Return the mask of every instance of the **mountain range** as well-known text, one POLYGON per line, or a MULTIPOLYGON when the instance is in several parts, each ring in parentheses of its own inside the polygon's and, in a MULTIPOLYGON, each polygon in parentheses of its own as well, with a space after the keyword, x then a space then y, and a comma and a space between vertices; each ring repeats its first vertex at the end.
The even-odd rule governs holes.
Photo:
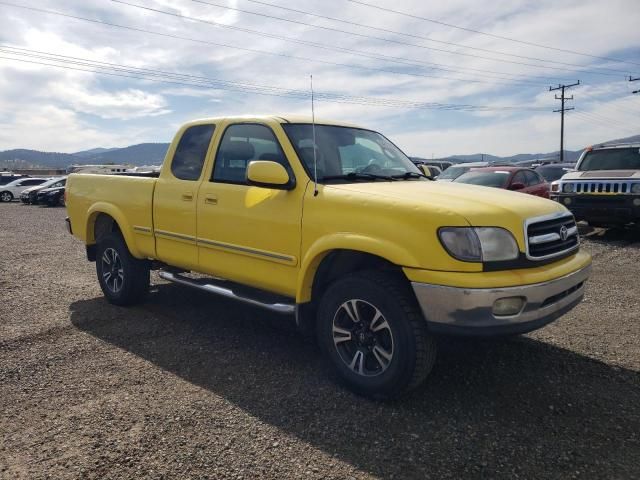
MULTIPOLYGON (((71 153, 45 152, 26 149, 17 149, 0 151, 0 168, 32 168, 36 167, 57 168, 64 168, 73 164, 112 164, 143 165, 161 165, 170 143, 143 143, 121 148, 97 148, 71 153)), ((502 157, 488 154, 454 155, 437 160, 446 160, 454 162, 489 161, 515 162, 551 158, 555 159, 559 158, 559 151, 544 153, 522 154, 502 157)), ((640 142, 640 135, 612 140, 602 143, 619 143, 640 142)), ((565 151, 565 162, 575 162, 583 150, 576 151, 565 151)), ((421 157, 412 157, 417 159, 421 157)))

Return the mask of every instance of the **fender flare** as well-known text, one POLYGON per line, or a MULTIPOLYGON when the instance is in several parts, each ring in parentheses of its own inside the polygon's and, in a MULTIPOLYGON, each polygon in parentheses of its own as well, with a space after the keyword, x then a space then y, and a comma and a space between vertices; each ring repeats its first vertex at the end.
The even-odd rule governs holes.
POLYGON ((86 232, 86 245, 95 244, 94 231, 95 221, 99 214, 105 214, 110 216, 117 224, 123 236, 128 249, 133 256, 137 258, 145 258, 136 246, 134 234, 131 226, 127 220, 125 215, 119 208, 112 204, 104 202, 96 202, 89 208, 87 217, 86 232))
POLYGON ((311 301, 313 284, 316 273, 323 259, 331 252, 337 250, 352 250, 377 256, 399 266, 417 266, 418 262, 414 254, 395 243, 367 236, 345 232, 341 232, 322 237, 314 242, 303 257, 296 290, 296 303, 305 303, 311 301))

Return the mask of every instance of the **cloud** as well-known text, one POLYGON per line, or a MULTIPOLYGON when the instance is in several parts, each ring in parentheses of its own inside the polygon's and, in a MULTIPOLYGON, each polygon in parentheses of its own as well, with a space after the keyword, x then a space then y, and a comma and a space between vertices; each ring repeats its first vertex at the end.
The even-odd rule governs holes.
MULTIPOLYGON (((496 0, 482 5, 466 0, 435 2, 379 0, 380 5, 532 43, 553 45, 568 51, 550 50, 447 27, 346 2, 310 1, 294 7, 388 30, 489 50, 475 50, 313 18, 268 6, 233 0, 215 0, 222 5, 429 47, 420 48, 269 19, 189 0, 126 0, 136 4, 238 28, 264 32, 266 36, 197 22, 103 0, 43 0, 38 7, 200 41, 188 41, 1 6, 5 27, 0 33, 1 43, 56 54, 234 82, 249 83, 307 91, 312 73, 317 91, 407 101, 520 107, 516 109, 479 112, 395 108, 318 101, 318 115, 352 122, 380 130, 413 154, 430 156, 482 152, 500 154, 557 150, 559 141, 558 103, 547 86, 579 78, 585 84, 572 90, 576 111, 567 117, 567 149, 640 131, 640 110, 624 74, 640 74, 640 66, 574 54, 571 50, 636 62, 640 51, 640 36, 636 27, 640 6, 637 0, 574 0, 556 1, 496 0), (273 36, 327 45, 322 48, 284 40, 273 36), (242 48, 271 52, 275 55, 248 52, 242 48), (388 71, 400 71, 414 75, 395 74, 388 71)), ((83 148, 132 144, 141 141, 169 141, 177 124, 192 118, 251 113, 309 113, 309 100, 189 85, 171 84, 83 72, 0 59, 0 122, 5 130, 0 136, 0 149, 19 147, 74 151, 83 148), (36 119, 43 133, 34 136, 29 120, 44 113, 50 118, 36 119)))

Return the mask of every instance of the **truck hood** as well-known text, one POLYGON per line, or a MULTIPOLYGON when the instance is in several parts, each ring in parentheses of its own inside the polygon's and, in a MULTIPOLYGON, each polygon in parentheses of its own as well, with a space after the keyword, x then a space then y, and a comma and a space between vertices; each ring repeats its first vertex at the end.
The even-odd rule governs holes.
POLYGON ((562 180, 586 180, 609 179, 640 179, 640 170, 594 170, 592 171, 583 171, 569 172, 562 177, 562 180))
POLYGON ((517 232, 521 231, 524 219, 568 211, 558 203, 532 195, 495 188, 477 186, 452 182, 422 181, 398 181, 396 182, 380 182, 331 185, 327 187, 389 200, 397 203, 399 207, 414 209, 418 208, 435 212, 439 211, 449 215, 456 214, 464 218, 471 226, 501 226, 517 232))

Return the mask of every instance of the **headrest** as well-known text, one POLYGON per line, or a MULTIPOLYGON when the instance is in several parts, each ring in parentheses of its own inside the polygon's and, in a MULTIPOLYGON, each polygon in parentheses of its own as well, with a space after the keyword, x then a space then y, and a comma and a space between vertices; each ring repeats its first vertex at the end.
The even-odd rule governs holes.
POLYGON ((222 152, 225 159, 238 160, 245 160, 252 159, 255 154, 255 149, 251 143, 244 141, 231 140, 227 142, 223 145, 222 152))
POLYGON ((262 160, 274 161, 275 162, 282 163, 282 155, 278 153, 264 153, 260 155, 259 159, 262 160))

